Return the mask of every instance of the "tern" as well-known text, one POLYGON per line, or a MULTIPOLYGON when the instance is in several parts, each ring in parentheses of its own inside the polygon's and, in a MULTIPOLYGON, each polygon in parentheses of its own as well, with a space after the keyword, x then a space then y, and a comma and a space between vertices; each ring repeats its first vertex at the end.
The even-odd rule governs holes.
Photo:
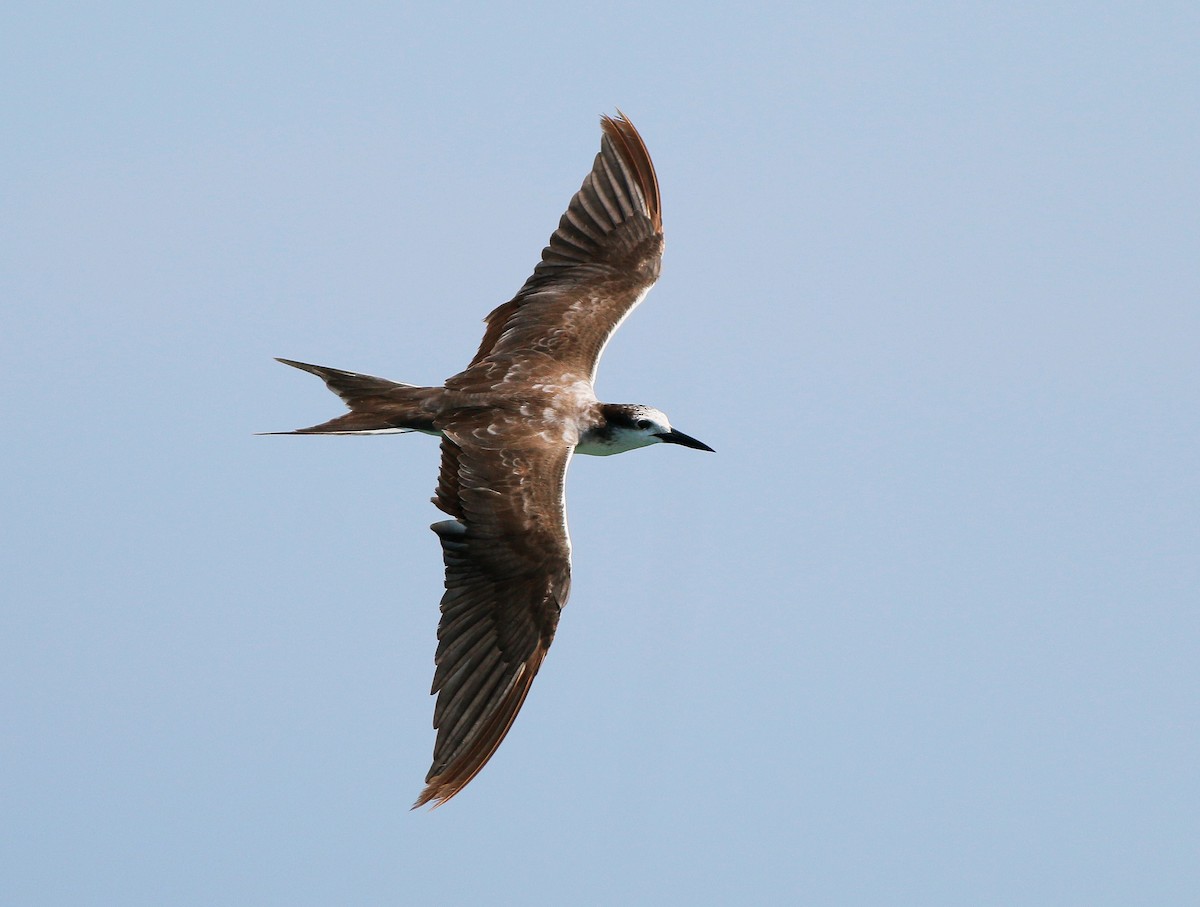
POLYGON ((610 337, 658 279, 663 248, 660 196, 655 170, 641 136, 622 112, 601 118, 601 147, 589 174, 570 202, 532 274, 514 298, 489 313, 481 346, 467 368, 438 387, 422 387, 286 359, 278 361, 318 376, 351 410, 323 424, 280 434, 351 435, 421 432, 441 437, 440 472, 433 503, 450 518, 431 525, 441 542, 445 573, 432 692, 437 695, 433 722, 436 734, 432 765, 415 806, 444 804, 462 790, 488 762, 510 729, 552 642, 570 587, 571 547, 565 512, 564 479, 573 453, 606 456, 665 442, 710 452, 712 448, 672 427, 665 413, 648 405, 600 403, 592 389, 598 362, 610 337))

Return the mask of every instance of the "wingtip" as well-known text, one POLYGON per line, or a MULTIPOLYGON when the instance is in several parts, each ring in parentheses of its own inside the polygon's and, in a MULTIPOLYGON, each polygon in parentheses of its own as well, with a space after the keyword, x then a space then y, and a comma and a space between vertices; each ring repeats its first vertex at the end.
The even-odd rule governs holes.
POLYGON ((430 811, 436 810, 447 803, 458 793, 462 790, 465 785, 460 786, 455 789, 443 789, 449 786, 435 779, 427 784, 409 810, 428 807, 430 811))
POLYGON ((623 123, 632 126, 629 116, 618 106, 614 106, 615 115, 611 115, 606 113, 601 113, 601 118, 602 122, 609 122, 614 124, 623 123))
POLYGON ((645 143, 637 129, 624 111, 617 107, 615 115, 601 114, 601 124, 604 135, 616 148, 618 152, 633 168, 639 181, 649 214, 657 230, 662 231, 661 198, 657 175, 645 143))

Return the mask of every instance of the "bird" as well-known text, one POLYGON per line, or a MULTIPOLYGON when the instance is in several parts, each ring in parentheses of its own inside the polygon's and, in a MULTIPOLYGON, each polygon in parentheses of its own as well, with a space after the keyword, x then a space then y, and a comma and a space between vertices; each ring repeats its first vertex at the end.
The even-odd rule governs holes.
POLYGON ((711 453, 712 447, 674 428, 663 411, 647 405, 602 403, 593 391, 597 365, 611 336, 659 278, 664 244, 659 184, 648 150, 632 122, 618 109, 615 116, 601 115, 601 148, 525 284, 486 317, 484 339, 467 367, 438 387, 423 387, 287 359, 277 361, 318 376, 350 411, 313 427, 275 434, 362 435, 420 432, 440 437, 440 468, 433 502, 448 518, 431 525, 441 543, 445 572, 433 680, 435 741, 431 766, 414 807, 443 805, 463 790, 492 757, 511 727, 550 648, 571 585, 571 545, 565 510, 564 480, 573 454, 608 456, 664 442, 711 453))

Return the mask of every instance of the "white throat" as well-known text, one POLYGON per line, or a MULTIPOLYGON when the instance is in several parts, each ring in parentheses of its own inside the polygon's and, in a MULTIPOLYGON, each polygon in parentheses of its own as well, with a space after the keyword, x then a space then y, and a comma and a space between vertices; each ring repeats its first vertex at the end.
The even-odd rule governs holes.
POLYGON ((583 434, 575 449, 575 453, 594 456, 608 456, 641 448, 657 442, 658 439, 648 435, 644 432, 622 427, 614 427, 605 432, 588 432, 583 434))

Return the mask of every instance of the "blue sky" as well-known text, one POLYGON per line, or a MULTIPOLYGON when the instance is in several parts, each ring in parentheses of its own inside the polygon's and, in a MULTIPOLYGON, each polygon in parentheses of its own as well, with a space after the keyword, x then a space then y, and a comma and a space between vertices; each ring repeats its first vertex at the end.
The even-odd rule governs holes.
POLYGON ((1200 18, 1193 4, 614 4, 290 5, 29 4, 0 13, 0 300, 3 631, 0 635, 0 901, 13 904, 778 903, 891 905, 1192 903, 1200 884, 1198 526, 1200 18), (717 455, 666 447, 573 464, 567 490, 575 555, 574 591, 549 658, 508 741, 470 788, 442 810, 409 813, 432 752, 430 680, 442 572, 430 504, 438 457, 431 438, 259 438, 334 416, 339 404, 315 380, 272 362, 279 355, 421 383, 438 383, 470 359, 487 312, 519 288, 599 145, 598 115, 620 106, 638 124, 659 168, 668 243, 662 281, 608 349, 597 388, 604 399, 655 404, 717 455))

